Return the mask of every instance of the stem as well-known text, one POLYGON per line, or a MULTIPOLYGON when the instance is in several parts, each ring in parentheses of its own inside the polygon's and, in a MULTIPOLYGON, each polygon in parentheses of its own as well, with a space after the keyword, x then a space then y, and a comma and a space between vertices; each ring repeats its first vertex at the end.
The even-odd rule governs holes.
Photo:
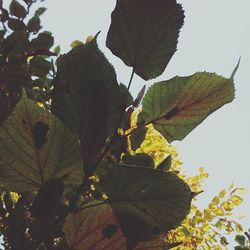
POLYGON ((110 202, 105 201, 95 204, 82 207, 76 210, 79 211, 84 210, 85 209, 94 207, 106 204, 110 204, 108 203, 110 202))
POLYGON ((174 116, 178 114, 179 111, 181 111, 181 109, 179 109, 176 107, 175 107, 166 114, 153 119, 153 120, 146 122, 145 123, 140 125, 136 127, 128 133, 123 136, 126 137, 130 135, 141 128, 153 123, 157 122, 159 120, 164 118, 165 120, 169 120, 174 117, 174 116))

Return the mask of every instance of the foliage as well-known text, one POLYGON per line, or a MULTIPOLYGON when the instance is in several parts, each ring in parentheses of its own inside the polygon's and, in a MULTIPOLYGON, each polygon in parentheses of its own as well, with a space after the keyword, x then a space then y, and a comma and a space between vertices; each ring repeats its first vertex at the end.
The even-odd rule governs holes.
MULTIPOLYGON (((182 250, 184 246, 186 250, 205 249, 224 249, 229 243, 229 239, 226 239, 237 233, 242 233, 243 231, 242 227, 234 217, 233 212, 234 208, 240 205, 242 201, 242 196, 245 192, 245 189, 235 187, 233 183, 228 188, 222 190, 209 202, 207 208, 201 209, 197 206, 198 196, 194 198, 191 207, 190 212, 185 220, 183 221, 181 226, 174 230, 171 230, 166 236, 166 240, 171 243, 176 242, 182 242, 182 244, 174 249, 182 250)), ((171 157, 170 171, 174 171, 178 173, 178 176, 188 184, 194 192, 198 194, 203 192, 202 186, 202 182, 208 178, 208 172, 207 174, 201 166, 198 170, 198 174, 190 177, 186 175, 182 167, 182 162, 175 148, 171 144, 167 143, 163 136, 152 127, 152 125, 148 125, 145 139, 139 148, 135 151, 131 150, 131 154, 141 154, 145 153, 149 155, 153 158, 156 165, 163 161, 167 158, 171 157)), ((134 112, 132 116, 132 126, 136 126, 136 117, 139 112, 134 112)))
POLYGON ((250 248, 250 230, 249 228, 247 232, 244 232, 244 235, 240 234, 236 235, 235 240, 238 245, 236 247, 235 245, 235 250, 249 250, 250 248))
POLYGON ((21 96, 21 90, 23 87, 27 89, 28 95, 37 101, 45 102, 50 100, 50 96, 54 67, 52 58, 57 55, 50 50, 54 43, 54 39, 51 33, 47 31, 41 31, 42 27, 40 21, 40 17, 46 10, 46 8, 41 7, 36 10, 32 16, 30 12, 36 1, 24 1, 20 4, 17 0, 12 0, 9 6, 9 9, 4 8, 2 0, 0 6, 1 13, 0 16, 0 20, 2 27, 0 34, 0 65, 1 69, 0 76, 1 80, 0 87, 1 91, 0 96, 0 109, 1 115, 0 120, 0 124, 10 115, 21 96))
POLYGON ((58 46, 51 52, 54 41, 50 32, 41 31, 40 16, 47 10, 41 6, 30 19, 30 7, 37 1, 26 0, 22 3, 12 0, 9 9, 5 9, 0 1, 2 25, 0 47, 1 81, 0 85, 1 103, 0 153, 1 187, 0 219, 5 249, 18 249, 21 245, 25 249, 146 249, 150 248, 157 249, 184 248, 194 249, 198 246, 216 246, 219 238, 221 245, 226 244, 226 239, 220 236, 218 230, 223 229, 230 231, 236 227, 240 231, 240 225, 227 219, 233 207, 240 204, 242 200, 235 189, 226 197, 227 191, 222 191, 203 212, 194 205, 195 198, 201 191, 200 183, 207 175, 201 168, 198 176, 188 177, 179 169, 180 162, 173 147, 169 143, 175 140, 182 140, 210 114, 233 100, 234 96, 233 78, 238 65, 229 79, 212 73, 201 72, 185 77, 178 77, 155 83, 145 92, 145 85, 134 100, 129 91, 135 73, 146 80, 155 78, 164 72, 177 47, 179 32, 184 22, 184 12, 181 5, 174 0, 118 0, 112 15, 112 20, 106 41, 107 47, 127 65, 133 68, 128 87, 117 82, 115 70, 98 47, 97 42, 98 35, 88 37, 85 43, 76 40, 71 44, 72 50, 58 58, 56 63, 49 59, 61 52, 58 46))

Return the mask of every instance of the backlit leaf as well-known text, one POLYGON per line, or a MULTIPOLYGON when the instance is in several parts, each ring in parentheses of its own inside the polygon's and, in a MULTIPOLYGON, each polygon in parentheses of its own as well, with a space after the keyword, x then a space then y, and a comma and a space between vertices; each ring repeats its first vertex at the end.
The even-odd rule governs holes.
POLYGON ((70 248, 76 250, 82 250, 91 249, 95 250, 102 249, 117 249, 126 250, 126 240, 120 228, 116 217, 110 205, 103 205, 84 209, 80 212, 70 214, 66 219, 64 226, 64 231, 67 242, 70 248))
POLYGON ((160 232, 165 232, 178 226, 186 216, 189 211, 192 198, 192 194, 188 185, 186 184, 174 174, 169 172, 164 172, 150 168, 136 167, 125 165, 115 165, 108 170, 107 178, 101 181, 100 186, 101 190, 107 194, 114 210, 118 213, 124 213, 135 217, 146 223, 149 227, 157 227, 160 232))
POLYGON ((237 206, 241 204, 243 200, 242 198, 236 195, 233 195, 230 200, 231 200, 234 205, 238 205, 237 206))
POLYGON ((3 124, 0 130, 0 152, 1 156, 0 165, 0 169, 1 173, 0 178, 2 183, 11 190, 19 192, 37 189, 44 182, 52 178, 62 178, 64 185, 76 184, 80 182, 82 174, 82 166, 80 154, 80 147, 77 139, 52 113, 40 108, 32 101, 27 98, 24 92, 22 98, 16 107, 13 113, 3 124))
POLYGON ((176 50, 177 42, 179 31, 183 24, 184 20, 184 16, 182 8, 180 4, 177 4, 175 0, 118 0, 115 9, 112 14, 112 22, 108 34, 106 43, 108 48, 112 51, 112 53, 121 58, 126 65, 133 67, 135 72, 141 77, 146 80, 154 78, 162 74, 171 58, 176 50))
MULTIPOLYGON (((90 163, 101 149, 106 141, 107 136, 113 133, 116 127, 122 111, 119 85, 117 84, 115 71, 102 52, 97 48, 96 38, 84 45, 81 45, 73 49, 67 54, 60 57, 58 61, 58 68, 52 102, 52 112, 56 114, 70 129, 78 133, 81 141, 82 155, 86 164, 90 163)), ((88 166, 84 170, 91 171, 88 166)))
POLYGON ((176 140, 181 140, 184 138, 209 115, 224 105, 231 102, 234 98, 234 86, 232 80, 211 73, 201 72, 188 77, 175 77, 167 81, 156 83, 150 87, 142 103, 142 116, 145 121, 153 124, 154 128, 158 130, 169 142, 176 140))
MULTIPOLYGON (((93 202, 89 204, 89 208, 86 208, 77 213, 72 213, 67 217, 63 227, 66 240, 70 248, 76 250, 83 250, 90 249, 94 250, 105 249, 114 249, 125 250, 129 249, 140 250, 150 249, 159 250, 165 249, 166 250, 170 249, 175 246, 178 246, 181 242, 170 244, 166 243, 163 236, 157 237, 157 239, 150 240, 150 238, 144 241, 146 229, 139 226, 135 228, 142 230, 139 232, 133 227, 136 224, 126 216, 123 219, 123 223, 128 218, 127 228, 121 227, 117 215, 110 205, 102 205, 91 207, 99 202, 93 202), (131 239, 122 231, 128 229, 130 234, 136 239, 136 243, 132 244, 131 239), (140 242, 137 241, 140 237, 140 242)), ((120 221, 121 223, 121 216, 120 221)))

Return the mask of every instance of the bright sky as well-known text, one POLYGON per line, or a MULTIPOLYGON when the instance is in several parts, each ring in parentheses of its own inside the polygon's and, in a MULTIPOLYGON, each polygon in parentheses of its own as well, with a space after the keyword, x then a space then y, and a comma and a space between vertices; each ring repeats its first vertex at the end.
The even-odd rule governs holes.
MULTIPOLYGON (((184 163, 185 171, 189 174, 196 174, 198 167, 203 166, 210 175, 204 186, 205 192, 199 196, 199 204, 203 207, 222 189, 230 185, 233 180, 236 186, 241 186, 250 189, 250 85, 249 79, 250 59, 250 0, 190 0, 186 1, 180 0, 183 5, 186 17, 184 26, 181 31, 177 53, 173 57, 165 72, 158 80, 165 80, 176 75, 190 75, 198 71, 204 71, 215 72, 226 77, 230 76, 240 56, 242 58, 240 67, 235 78, 236 92, 236 98, 232 104, 227 105, 220 110, 213 114, 181 142, 175 143, 184 163)), ((102 31, 98 39, 98 44, 115 67, 120 82, 127 83, 129 79, 131 70, 124 65, 120 59, 114 57, 105 46, 105 40, 110 21, 110 14, 115 5, 116 0, 109 0, 105 1, 95 0, 88 1, 82 0, 67 1, 63 0, 47 0, 41 4, 49 9, 43 16, 42 21, 44 28, 52 32, 55 37, 56 44, 60 44, 63 52, 67 52, 72 41, 76 39, 85 41, 87 36, 102 31)), ((245 202, 235 213, 246 215, 242 222, 246 228, 250 227, 250 197, 249 192, 245 195, 245 202)), ((134 77, 132 91, 134 96, 144 84, 140 77, 134 77)), ((147 86, 154 82, 148 81, 147 86)))
MULTIPOLYGON (((184 163, 185 171, 189 174, 196 174, 198 167, 203 166, 210 175, 204 186, 205 192, 199 196, 199 205, 204 208, 210 200, 222 189, 230 185, 233 180, 236 186, 241 186, 250 189, 250 84, 249 80, 250 58, 250 0, 190 0, 186 1, 181 0, 186 16, 185 23, 180 35, 178 49, 164 74, 156 80, 165 80, 176 75, 190 75, 198 71, 204 71, 215 72, 226 77, 230 76, 240 56, 242 58, 240 67, 235 78, 236 92, 236 98, 232 104, 227 105, 220 110, 213 114, 181 142, 175 143, 184 163)), ((96 0, 87 1, 81 0, 67 1, 63 0, 43 1, 43 5, 49 9, 44 15, 42 23, 45 28, 53 32, 57 44, 60 44, 64 52, 69 51, 69 44, 76 39, 85 41, 87 36, 101 31, 98 41, 100 47, 115 67, 119 80, 124 83, 128 82, 130 75, 131 69, 127 67, 105 47, 105 40, 110 21, 110 15, 117 1, 113 0, 104 1, 96 0)), ((250 227, 250 199, 249 192, 245 195, 245 203, 234 213, 246 215, 242 222, 246 228, 250 227)), ((134 96, 144 84, 141 78, 135 77, 133 83, 132 91, 134 96)), ((154 82, 148 81, 147 86, 154 82)))

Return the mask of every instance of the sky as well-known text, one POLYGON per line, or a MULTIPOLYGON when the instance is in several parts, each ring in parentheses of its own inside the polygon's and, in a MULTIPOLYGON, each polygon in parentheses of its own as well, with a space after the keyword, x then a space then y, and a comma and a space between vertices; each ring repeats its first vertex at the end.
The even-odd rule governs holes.
MULTIPOLYGON (((241 56, 240 67, 235 77, 236 97, 232 103, 225 106, 211 115, 182 141, 173 143, 177 148, 184 163, 183 167, 188 174, 192 175, 197 173, 197 169, 202 166, 210 174, 204 185, 205 192, 198 197, 199 207, 205 207, 212 198, 222 189, 229 186, 233 181, 237 187, 244 187, 249 190, 244 196, 244 204, 234 212, 238 214, 243 214, 246 216, 242 221, 246 228, 250 227, 250 122, 250 84, 249 80, 250 58, 250 0, 179 0, 185 11, 185 23, 180 33, 178 49, 169 64, 165 72, 159 77, 146 83, 147 87, 157 81, 166 80, 176 75, 187 76, 199 71, 215 72, 221 76, 229 77, 241 56)), ((88 35, 95 35, 99 30, 98 44, 115 68, 120 82, 127 84, 129 80, 131 69, 124 65, 122 61, 114 56, 105 46, 106 35, 110 24, 110 14, 115 6, 116 0, 97 1, 73 0, 69 1, 63 0, 47 0, 41 4, 49 9, 42 17, 42 23, 45 28, 53 33, 56 45, 60 45, 64 53, 70 49, 70 43, 77 39, 84 41, 88 35)), ((136 95, 145 82, 139 77, 135 77, 131 91, 136 95)))
MULTIPOLYGON (((149 81, 145 84, 149 86, 156 81, 165 80, 177 75, 182 76, 191 75, 198 71, 214 72, 225 77, 229 77, 241 56, 240 67, 235 77, 236 97, 233 103, 227 105, 211 115, 182 141, 173 143, 177 148, 184 163, 183 167, 188 174, 192 175, 197 173, 197 169, 202 166, 210 174, 204 185, 205 192, 198 197, 199 206, 205 208, 209 201, 221 190, 234 182, 236 187, 244 187, 249 190, 244 196, 244 202, 239 209, 235 210, 236 215, 245 215, 242 223, 246 228, 250 227, 250 124, 250 84, 249 80, 250 58, 250 0, 187 0, 179 0, 185 11, 185 23, 180 33, 178 48, 163 75, 154 80, 149 81)), ((82 0, 74 0, 70 1, 60 0, 42 2, 44 6, 48 8, 42 19, 43 26, 54 34, 56 44, 61 46, 62 52, 66 52, 70 49, 69 45, 73 40, 78 39, 84 41, 88 35, 95 35, 99 30, 98 44, 115 68, 120 82, 127 84, 129 80, 131 69, 124 65, 122 61, 114 56, 105 46, 106 35, 110 24, 110 14, 115 6, 116 0, 101 1, 97 0, 86 1, 82 0)), ((139 77, 134 77, 131 92, 136 95, 145 82, 139 77)))

